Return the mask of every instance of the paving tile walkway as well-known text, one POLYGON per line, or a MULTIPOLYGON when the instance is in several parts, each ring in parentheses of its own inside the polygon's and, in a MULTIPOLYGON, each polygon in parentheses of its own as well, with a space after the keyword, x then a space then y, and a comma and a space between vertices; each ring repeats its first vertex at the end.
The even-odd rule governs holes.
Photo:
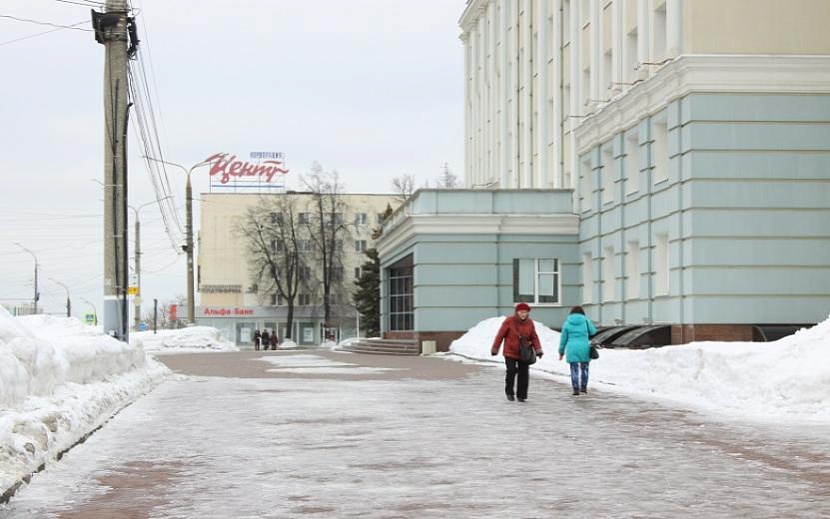
POLYGON ((827 427, 779 424, 725 423, 681 409, 674 409, 594 390, 588 396, 572 397, 567 385, 533 378, 528 403, 507 402, 502 395, 502 369, 467 365, 436 358, 365 356, 316 351, 176 355, 162 358, 178 375, 121 412, 101 430, 39 475, 0 511, 0 518, 112 519, 127 518, 269 518, 315 517, 408 518, 694 517, 810 518, 830 517, 830 431, 827 427))

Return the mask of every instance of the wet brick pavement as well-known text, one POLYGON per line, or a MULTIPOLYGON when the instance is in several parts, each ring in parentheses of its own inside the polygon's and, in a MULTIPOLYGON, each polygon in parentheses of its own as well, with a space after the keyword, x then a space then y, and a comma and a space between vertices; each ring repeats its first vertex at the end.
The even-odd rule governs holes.
POLYGON ((502 369, 466 365, 437 358, 384 357, 306 351, 293 353, 251 352, 167 356, 162 359, 182 376, 170 380, 117 415, 108 425, 39 475, 0 511, 2 519, 33 518, 281 518, 304 517, 418 518, 687 517, 815 518, 830 516, 830 427, 790 424, 725 423, 681 409, 673 409, 594 390, 588 396, 572 397, 566 384, 533 378, 528 403, 507 403, 502 394, 502 369), (284 369, 254 359, 267 356, 284 362, 284 369))

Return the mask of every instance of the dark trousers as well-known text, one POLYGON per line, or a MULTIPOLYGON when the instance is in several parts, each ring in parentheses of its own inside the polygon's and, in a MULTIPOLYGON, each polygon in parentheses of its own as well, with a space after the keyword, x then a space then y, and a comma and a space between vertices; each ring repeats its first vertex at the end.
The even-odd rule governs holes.
POLYGON ((514 382, 518 374, 518 384, 516 388, 515 396, 520 399, 526 399, 528 394, 529 376, 529 364, 520 361, 516 359, 505 358, 506 367, 505 390, 507 395, 514 395, 514 382))

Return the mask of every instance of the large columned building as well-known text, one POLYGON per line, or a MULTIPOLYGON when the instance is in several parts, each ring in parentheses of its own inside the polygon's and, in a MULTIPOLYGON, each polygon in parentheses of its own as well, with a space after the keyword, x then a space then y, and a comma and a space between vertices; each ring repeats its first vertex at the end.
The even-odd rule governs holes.
POLYGON ((475 324, 475 318, 507 312, 517 300, 532 299, 541 311, 533 314, 556 326, 572 305, 581 304, 600 324, 670 324, 673 343, 712 339, 759 339, 759 325, 816 323, 830 315, 830 30, 830 1, 809 0, 469 0, 460 20, 465 61, 465 190, 437 195, 442 207, 435 210, 422 200, 431 193, 421 192, 391 220, 379 248, 385 267, 410 256, 414 279, 414 332, 457 333, 475 324), (498 227, 454 229, 480 243, 494 244, 495 258, 465 252, 458 239, 431 258, 418 248, 438 238, 416 231, 431 219, 452 221, 453 196, 465 201, 481 190, 502 201, 467 211, 465 217, 500 218, 498 227), (466 261, 492 265, 493 277, 482 276, 451 291, 459 302, 422 306, 441 285, 435 265, 462 270, 466 261), (505 252, 504 238, 537 244, 505 252), (547 285, 547 266, 556 264, 556 295, 547 285), (419 252, 429 261, 419 284, 419 252), (485 298, 480 288, 489 285, 501 287, 485 298), (509 222, 527 220, 528 234, 509 222), (534 214, 551 220, 548 225, 527 217, 534 214), (570 197, 568 208, 562 208, 561 196, 570 197), (568 217, 578 221, 568 233, 568 217))

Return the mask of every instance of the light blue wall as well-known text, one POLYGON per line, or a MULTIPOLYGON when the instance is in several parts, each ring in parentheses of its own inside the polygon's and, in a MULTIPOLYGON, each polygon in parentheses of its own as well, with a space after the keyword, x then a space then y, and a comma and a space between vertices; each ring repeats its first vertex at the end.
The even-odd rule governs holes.
POLYGON ((622 133, 582 157, 592 162, 588 174, 593 175, 592 209, 581 214, 580 253, 590 252, 594 258, 592 304, 585 306, 595 319, 608 324, 617 318, 635 324, 645 319, 678 323, 806 323, 824 320, 830 312, 830 95, 693 94, 670 104, 664 112, 646 119, 627 131, 639 134, 640 172, 627 171, 627 141, 622 133), (670 295, 654 298, 655 267, 654 239, 661 233, 669 234, 670 295), (669 180, 654 184, 655 152, 652 120, 664 117, 668 128, 669 180), (638 240, 641 246, 640 273, 626 273, 627 241, 638 240), (610 173, 614 179, 614 203, 602 205, 603 175, 610 173), (626 279, 631 274, 639 277, 641 297, 634 301, 626 295, 626 279), (610 301, 602 301, 603 283, 614 283, 617 297, 610 301), (627 181, 631 174, 639 174, 639 192, 628 194, 627 181), (603 261, 614 262, 614 279, 603 279, 603 261), (603 149, 612 149, 614 160, 611 169, 603 164, 603 149), (614 257, 604 258, 604 249, 614 246, 614 257))
MULTIPOLYGON (((554 327, 560 326, 572 304, 578 300, 580 287, 578 245, 578 235, 482 234, 418 234, 381 258, 382 280, 382 329, 388 332, 388 269, 397 261, 411 254, 414 261, 414 318, 416 331, 464 331, 485 319, 513 313, 513 259, 518 258, 558 258, 560 262, 560 305, 536 306, 533 311, 533 318, 554 327)), ((475 214, 480 215, 519 214, 559 214, 570 215, 572 195, 571 190, 461 191, 419 191, 405 208, 405 215, 475 214)), ((406 217, 402 216, 385 229, 385 234, 404 221, 406 217)))

